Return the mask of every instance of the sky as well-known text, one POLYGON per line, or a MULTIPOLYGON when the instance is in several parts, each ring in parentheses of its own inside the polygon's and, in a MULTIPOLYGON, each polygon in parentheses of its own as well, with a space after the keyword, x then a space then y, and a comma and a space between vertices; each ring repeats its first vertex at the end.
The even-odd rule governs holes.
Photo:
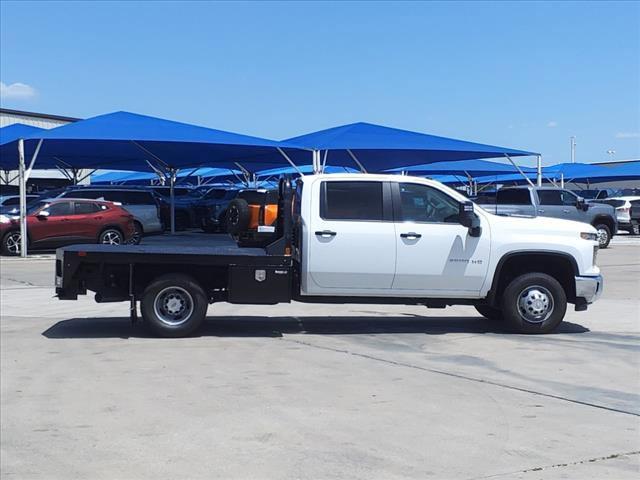
POLYGON ((361 121, 542 153, 544 165, 570 161, 570 136, 576 136, 576 161, 640 158, 640 2, 246 2, 18 2, 3 0, 0 5, 0 99, 1 107, 85 118, 114 111, 123 110, 268 138, 281 139, 343 124, 361 121))

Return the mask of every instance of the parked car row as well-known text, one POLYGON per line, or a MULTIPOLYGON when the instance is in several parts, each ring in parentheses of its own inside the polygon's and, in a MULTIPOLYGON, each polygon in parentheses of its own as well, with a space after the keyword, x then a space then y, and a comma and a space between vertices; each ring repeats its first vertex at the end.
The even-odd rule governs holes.
MULTIPOLYGON (((112 202, 72 198, 58 198, 37 201, 31 204, 27 211, 28 248, 55 248, 67 245, 82 243, 122 244, 136 241, 134 216, 122 207, 112 202)), ((0 236, 2 253, 6 255, 19 255, 21 251, 21 236, 18 216, 0 214, 0 236)))

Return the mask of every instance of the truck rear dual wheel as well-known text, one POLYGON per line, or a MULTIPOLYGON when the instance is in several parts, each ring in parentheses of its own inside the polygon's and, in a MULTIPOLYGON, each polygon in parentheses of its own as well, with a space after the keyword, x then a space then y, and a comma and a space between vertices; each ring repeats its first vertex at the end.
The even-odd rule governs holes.
POLYGON ((201 326, 205 319, 208 306, 208 299, 202 287, 190 276, 181 274, 169 274, 156 278, 144 291, 141 302, 141 313, 147 327, 155 334, 165 337, 181 337, 191 335, 201 326))
POLYGON ((565 316, 567 305, 566 294, 561 284, 552 276, 542 273, 530 273, 519 276, 512 280, 504 291, 501 303, 501 310, 505 324, 512 332, 528 334, 540 334, 549 333, 556 329, 565 316))

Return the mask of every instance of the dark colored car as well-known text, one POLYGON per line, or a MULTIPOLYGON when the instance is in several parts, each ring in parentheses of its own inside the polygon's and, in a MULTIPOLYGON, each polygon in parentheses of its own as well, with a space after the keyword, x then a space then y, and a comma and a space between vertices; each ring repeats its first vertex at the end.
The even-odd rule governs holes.
MULTIPOLYGON (((18 215, 20 206, 20 195, 10 195, 8 196, 0 196, 0 214, 13 215, 18 215)), ((30 204, 38 199, 40 197, 37 195, 26 195, 26 204, 28 208, 30 204)))
MULTIPOLYGON (((175 225, 177 230, 182 230, 196 226, 196 216, 195 211, 198 201, 198 194, 190 187, 174 187, 175 217, 175 225)), ((165 229, 170 229, 170 186, 155 186, 150 188, 157 194, 161 204, 161 216, 165 229)))
MULTIPOLYGON (((33 204, 27 212, 28 247, 35 249, 45 249, 80 243, 122 244, 130 242, 135 233, 134 216, 121 207, 111 202, 82 199, 69 199, 65 198, 40 201, 33 204)), ((2 253, 6 255, 20 255, 21 239, 19 217, 0 215, 0 236, 2 253)))
POLYGON ((204 193, 199 199, 195 208, 196 224, 202 228, 205 232, 226 232, 226 216, 227 208, 230 202, 237 197, 238 193, 237 189, 213 187, 204 193))

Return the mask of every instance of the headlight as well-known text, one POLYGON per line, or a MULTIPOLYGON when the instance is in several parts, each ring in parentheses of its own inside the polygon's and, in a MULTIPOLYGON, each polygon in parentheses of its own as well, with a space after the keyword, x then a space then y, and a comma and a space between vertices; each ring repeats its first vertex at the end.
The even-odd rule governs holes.
POLYGON ((585 240, 596 241, 597 241, 597 233, 585 232, 581 232, 580 235, 581 238, 585 240))

